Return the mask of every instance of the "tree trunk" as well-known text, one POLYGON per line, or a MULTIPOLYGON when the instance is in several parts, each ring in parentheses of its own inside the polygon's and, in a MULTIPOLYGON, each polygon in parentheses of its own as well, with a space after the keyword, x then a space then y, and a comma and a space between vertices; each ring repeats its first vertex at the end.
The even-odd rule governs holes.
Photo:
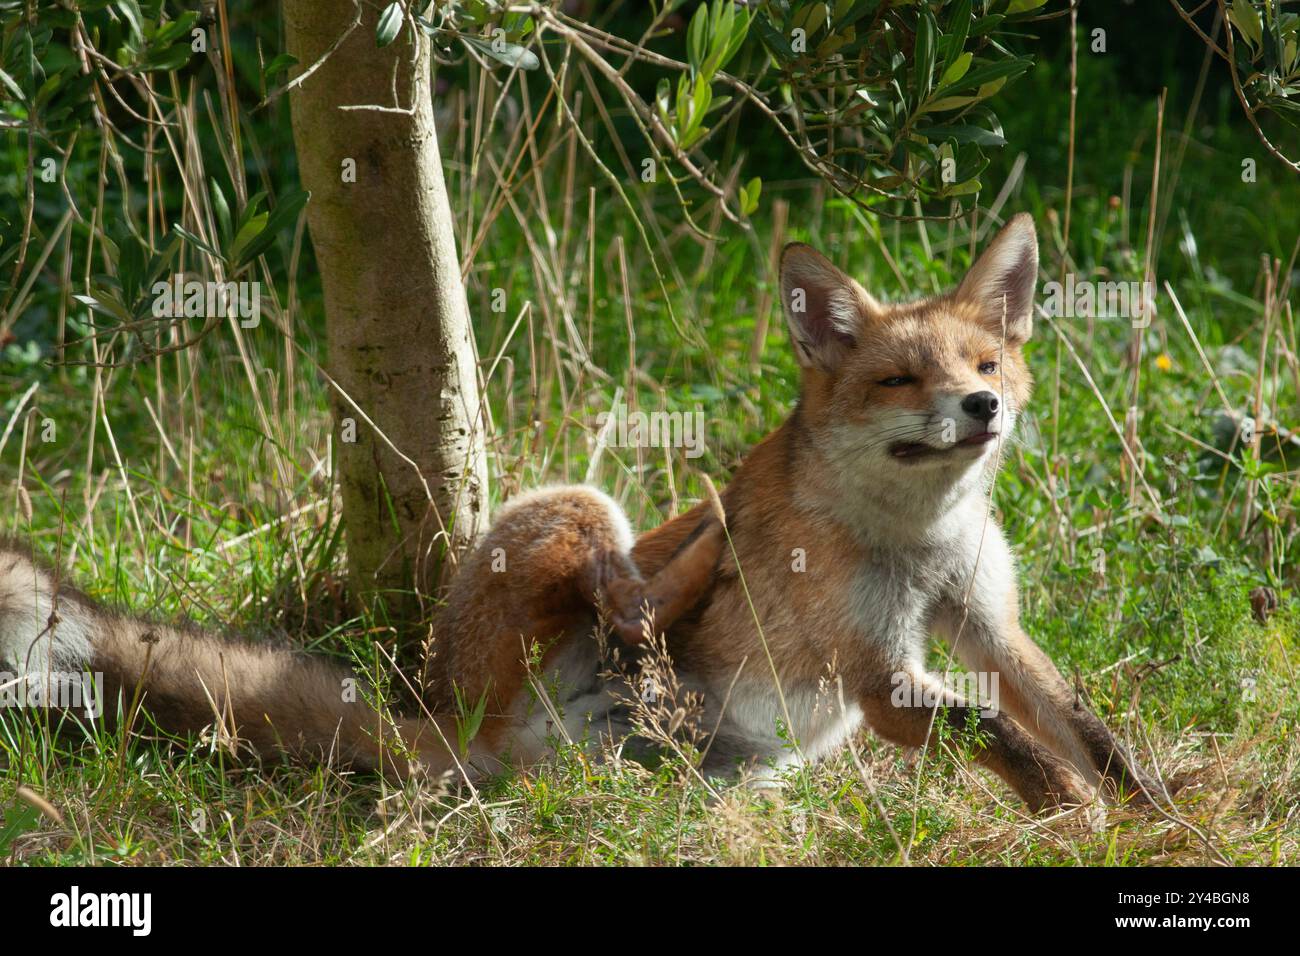
POLYGON ((423 611, 417 596, 435 593, 447 551, 461 552, 487 521, 486 461, 471 328, 435 130, 431 93, 430 39, 406 25, 395 42, 378 49, 375 26, 382 4, 354 5, 353 0, 284 0, 287 50, 298 59, 297 74, 325 61, 290 93, 292 124, 302 183, 311 192, 307 220, 324 291, 328 356, 326 368, 339 387, 331 388, 337 453, 336 472, 341 488, 350 573, 354 589, 369 607, 379 598, 391 621, 409 624, 423 611), (335 50, 328 52, 355 20, 358 8, 365 14, 335 50))

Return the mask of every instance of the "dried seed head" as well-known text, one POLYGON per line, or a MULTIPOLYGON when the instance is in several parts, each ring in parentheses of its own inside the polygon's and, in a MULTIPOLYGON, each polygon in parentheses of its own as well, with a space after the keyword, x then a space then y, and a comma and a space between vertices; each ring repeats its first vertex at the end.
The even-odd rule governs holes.
POLYGON ((702 477, 710 504, 715 515, 725 530, 726 527, 726 516, 722 501, 715 485, 707 474, 702 473, 702 477))
POLYGON ((668 729, 670 735, 676 734, 685 722, 687 716, 685 710, 679 707, 675 710, 671 716, 668 729))
POLYGON ((64 822, 61 813, 49 801, 26 786, 19 785, 15 793, 17 797, 27 803, 48 818, 60 825, 64 822))

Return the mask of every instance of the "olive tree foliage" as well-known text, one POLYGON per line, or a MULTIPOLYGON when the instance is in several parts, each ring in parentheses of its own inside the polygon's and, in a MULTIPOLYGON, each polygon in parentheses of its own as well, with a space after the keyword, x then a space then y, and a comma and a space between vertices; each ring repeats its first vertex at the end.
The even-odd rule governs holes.
MULTIPOLYGON (((731 126, 784 143, 791 157, 849 199, 883 216, 958 216, 978 199, 989 150, 1004 144, 992 97, 1032 63, 1020 52, 1035 20, 1065 12, 1044 0, 647 0, 642 17, 575 16, 568 0, 510 3, 503 0, 282 0, 283 32, 266 25, 266 2, 192 5, 175 0, 0 0, 0 138, 11 164, 0 214, 0 343, 26 314, 48 319, 40 359, 109 370, 180 354, 225 328, 239 347, 279 485, 294 480, 292 419, 277 414, 250 357, 247 324, 228 307, 187 311, 158 289, 178 275, 217 282, 260 281, 263 292, 259 318, 284 337, 286 362, 304 360, 293 333, 294 275, 306 222, 323 285, 337 457, 352 576, 358 594, 428 593, 487 523, 487 475, 472 335, 432 110, 432 73, 473 63, 499 80, 549 86, 549 108, 574 131, 593 166, 628 206, 631 184, 608 168, 573 108, 579 72, 594 79, 600 96, 634 123, 636 147, 659 171, 652 188, 671 190, 684 221, 701 233, 716 215, 745 227, 762 206, 762 182, 720 144, 731 126), (258 150, 258 124, 279 123, 288 100, 301 182, 283 182, 282 165, 258 150)), ((418 600, 401 617, 424 615, 418 600)))
MULTIPOLYGON (((709 157, 719 131, 743 113, 752 135, 780 136, 797 159, 844 194, 889 216, 905 201, 975 197, 989 149, 1005 142, 989 98, 1032 63, 1005 45, 1048 12, 1046 0, 649 0, 647 23, 636 36, 620 36, 566 14, 564 0, 514 4, 498 0, 397 0, 375 8, 356 0, 330 29, 340 44, 365 23, 377 51, 396 44, 411 56, 411 34, 430 37, 438 57, 471 57, 509 70, 543 71, 566 92, 576 58, 586 62, 633 116, 651 154, 673 172, 666 189, 693 185, 737 220, 759 205, 761 183, 744 176, 732 190, 709 157), (658 71, 655 89, 634 88, 627 77, 633 63, 658 71)), ((111 358, 138 361, 207 333, 215 320, 173 342, 174 322, 147 322, 148 280, 164 274, 181 244, 226 278, 256 270, 256 261, 292 232, 307 195, 291 184, 273 199, 260 188, 247 195, 236 74, 228 37, 241 24, 213 17, 213 8, 163 0, 0 0, 0 131, 27 155, 0 232, 0 290, 11 326, 13 298, 30 270, 31 237, 48 231, 65 210, 83 224, 92 212, 64 174, 78 146, 85 157, 104 151, 109 173, 124 181, 146 148, 184 166, 184 143, 168 135, 189 107, 207 112, 231 152, 226 173, 186 184, 179 209, 153 209, 157 221, 144 224, 136 211, 103 220, 107 269, 92 269, 83 302, 116 325, 98 331, 117 346, 111 358), (35 185, 52 158, 65 202, 37 201, 35 185)), ((1271 89, 1265 107, 1295 114, 1286 98, 1296 76, 1294 14, 1271 14, 1269 3, 1236 1, 1233 14, 1246 26, 1238 57, 1288 67, 1284 75, 1249 70, 1249 85, 1271 89)), ((258 46, 262 109, 325 65, 258 46)), ((687 216, 701 204, 695 195, 682 205, 687 216)))
POLYGON ((1227 66, 1235 93, 1245 116, 1270 154, 1294 172, 1300 173, 1300 159, 1286 156, 1261 125, 1260 117, 1267 113, 1289 126, 1300 128, 1300 13, 1285 10, 1282 3, 1275 0, 1213 0, 1189 6, 1185 0, 1169 0, 1176 11, 1216 56, 1227 66), (1222 30, 1225 20, 1230 28, 1222 30))
POLYGON ((1031 67, 1032 59, 1008 48, 1009 37, 1023 37, 1027 23, 1065 11, 1046 12, 1047 0, 753 0, 649 1, 649 22, 637 36, 620 36, 601 25, 598 16, 585 21, 566 14, 563 0, 509 5, 480 0, 425 4, 390 3, 381 40, 391 41, 407 24, 430 35, 447 56, 459 40, 473 55, 495 59, 513 69, 540 69, 562 86, 566 69, 577 59, 589 65, 634 118, 648 150, 675 173, 668 186, 678 191, 688 180, 736 222, 758 208, 762 182, 742 176, 730 192, 724 185, 732 170, 718 170, 709 157, 716 134, 743 114, 750 135, 779 137, 793 156, 843 195, 888 216, 921 201, 958 199, 965 206, 979 193, 988 150, 1006 144, 990 100, 1005 84, 1031 67), (626 75, 634 63, 660 74, 653 92, 633 87, 626 75))

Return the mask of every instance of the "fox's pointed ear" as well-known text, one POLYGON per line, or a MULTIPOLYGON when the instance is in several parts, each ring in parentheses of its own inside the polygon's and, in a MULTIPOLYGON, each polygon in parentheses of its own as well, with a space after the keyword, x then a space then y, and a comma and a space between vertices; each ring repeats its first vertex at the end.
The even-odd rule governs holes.
POLYGON ((1034 291, 1037 283, 1038 249, 1034 224, 1030 214, 1022 213, 1011 218, 975 262, 959 286, 955 298, 978 307, 983 323, 997 336, 1005 335, 1006 343, 1015 346, 1024 345, 1032 333, 1034 291))
POLYGON ((800 243, 791 243, 783 251, 780 263, 780 284, 783 309, 799 363, 803 366, 827 372, 834 370, 854 346, 864 320, 869 314, 879 310, 879 305, 858 283, 838 269, 824 256, 810 246, 800 243))

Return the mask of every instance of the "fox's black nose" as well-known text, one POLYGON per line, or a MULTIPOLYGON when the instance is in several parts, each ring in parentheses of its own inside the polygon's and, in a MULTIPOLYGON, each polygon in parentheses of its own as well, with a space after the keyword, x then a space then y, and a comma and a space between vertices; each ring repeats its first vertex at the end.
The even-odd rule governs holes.
POLYGON ((996 394, 988 390, 970 393, 961 401, 961 409, 977 420, 987 423, 993 419, 999 410, 999 400, 996 394))

